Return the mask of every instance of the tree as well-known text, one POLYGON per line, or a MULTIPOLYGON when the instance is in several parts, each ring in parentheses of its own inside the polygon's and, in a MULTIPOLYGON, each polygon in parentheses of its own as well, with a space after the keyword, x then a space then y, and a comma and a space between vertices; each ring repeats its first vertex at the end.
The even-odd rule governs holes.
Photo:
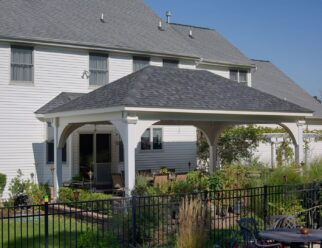
MULTIPOLYGON (((257 147, 258 143, 263 139, 261 134, 269 130, 261 128, 257 128, 251 124, 247 126, 242 126, 232 127, 225 130, 221 135, 219 139, 218 146, 218 153, 220 160, 222 164, 229 164, 237 161, 243 159, 247 159, 251 158, 253 150, 257 147)), ((197 143, 198 151, 198 156, 201 161, 206 162, 209 157, 209 147, 206 140, 204 136, 201 132, 198 132, 198 139, 197 143)))

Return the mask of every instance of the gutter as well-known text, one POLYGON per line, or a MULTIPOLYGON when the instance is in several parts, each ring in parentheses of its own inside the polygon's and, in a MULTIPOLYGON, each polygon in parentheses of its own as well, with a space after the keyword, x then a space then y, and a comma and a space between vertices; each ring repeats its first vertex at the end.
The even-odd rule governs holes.
POLYGON ((57 47, 62 47, 76 49, 80 49, 100 51, 120 53, 124 54, 139 55, 146 55, 158 57, 176 58, 188 60, 192 60, 197 64, 217 66, 225 67, 230 66, 228 67, 251 68, 256 68, 256 66, 251 64, 247 65, 248 64, 234 64, 226 62, 221 61, 217 61, 205 60, 197 56, 190 56, 182 54, 164 53, 157 52, 151 51, 144 51, 121 47, 117 48, 109 46, 103 44, 99 45, 91 43, 79 43, 70 41, 70 42, 54 39, 45 39, 31 38, 29 39, 17 37, 8 37, 0 36, 0 42, 5 42, 13 44, 24 44, 24 45, 28 44, 48 46, 57 47))

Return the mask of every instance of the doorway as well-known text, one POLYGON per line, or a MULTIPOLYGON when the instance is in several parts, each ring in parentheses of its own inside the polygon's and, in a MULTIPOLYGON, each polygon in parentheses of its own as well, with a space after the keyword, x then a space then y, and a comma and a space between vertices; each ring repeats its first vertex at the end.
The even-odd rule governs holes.
POLYGON ((79 151, 80 171, 80 175, 84 178, 88 180, 90 179, 89 172, 92 171, 93 173, 93 181, 95 185, 108 186, 112 185, 111 174, 111 163, 112 159, 111 144, 111 134, 105 133, 94 133, 90 134, 80 134, 79 139, 79 151))

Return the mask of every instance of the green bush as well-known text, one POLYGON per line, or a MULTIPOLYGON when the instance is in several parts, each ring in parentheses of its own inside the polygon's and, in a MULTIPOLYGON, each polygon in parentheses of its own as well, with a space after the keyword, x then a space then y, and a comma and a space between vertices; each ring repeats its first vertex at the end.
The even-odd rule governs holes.
POLYGON ((48 185, 40 185, 36 184, 28 179, 23 179, 23 174, 20 169, 19 169, 16 176, 12 179, 9 185, 9 204, 12 205, 17 197, 22 194, 26 194, 27 195, 29 200, 30 200, 30 204, 35 204, 33 205, 41 204, 43 200, 43 196, 49 193, 49 190, 48 185))
POLYGON ((303 183, 303 177, 302 177, 300 169, 295 165, 292 165, 288 166, 282 166, 278 167, 271 171, 266 179, 266 180, 265 184, 270 185, 275 185, 294 184, 299 184, 303 183))
POLYGON ((322 182, 322 158, 314 160, 310 165, 304 167, 303 176, 304 183, 305 182, 310 183, 314 181, 322 182))
POLYGON ((6 185, 6 181, 7 179, 5 174, 0 173, 0 199, 2 195, 5 187, 6 185))
POLYGON ((59 191, 59 201, 62 202, 66 203, 75 202, 74 192, 76 191, 79 192, 79 197, 78 201, 87 201, 104 200, 111 199, 111 195, 109 195, 102 193, 89 192, 89 191, 81 189, 74 189, 65 187, 61 187, 59 191))
POLYGON ((208 176, 204 175, 199 171, 192 171, 187 174, 187 182, 192 186, 195 191, 200 191, 209 189, 209 180, 208 176))
POLYGON ((100 237, 96 232, 92 231, 86 231, 80 235, 78 245, 79 248, 86 248, 90 247, 97 248, 103 248, 107 247, 112 248, 121 248, 120 244, 116 237, 111 232, 107 232, 104 236, 105 237, 100 237), (99 239, 96 238, 99 237, 99 239))

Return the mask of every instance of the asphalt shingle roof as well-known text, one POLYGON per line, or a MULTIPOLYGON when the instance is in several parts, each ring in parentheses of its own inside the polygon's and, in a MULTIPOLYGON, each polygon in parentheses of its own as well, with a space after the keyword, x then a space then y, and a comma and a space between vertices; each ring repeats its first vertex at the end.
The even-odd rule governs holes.
POLYGON ((228 110, 279 112, 285 112, 308 113, 312 111, 249 87, 240 84, 207 71, 159 67, 149 66, 139 71, 124 77, 116 81, 55 108, 48 107, 48 111, 41 113, 53 113, 69 111, 96 109, 121 106, 126 107, 170 108, 210 110, 228 110))
POLYGON ((314 111, 313 118, 322 118, 322 104, 318 103, 314 98, 298 85, 284 73, 273 64, 269 61, 257 60, 253 60, 257 68, 253 70, 252 77, 252 87, 254 88, 288 101, 303 107, 314 111))
POLYGON ((65 104, 85 94, 83 93, 75 93, 67 92, 63 92, 61 93, 49 102, 36 111, 37 114, 44 114, 51 111, 56 108, 65 104))
POLYGON ((160 18, 144 4, 144 0, 28 0, 0 0, 0 37, 5 38, 22 39, 58 42, 118 49, 124 49, 173 55, 181 55, 195 57, 204 57, 212 61, 245 64, 251 65, 251 62, 226 40, 213 30, 193 27, 195 39, 192 41, 189 37, 187 27, 163 23, 164 32, 158 29, 160 18), (102 12, 104 16, 104 24, 100 20, 102 12))

